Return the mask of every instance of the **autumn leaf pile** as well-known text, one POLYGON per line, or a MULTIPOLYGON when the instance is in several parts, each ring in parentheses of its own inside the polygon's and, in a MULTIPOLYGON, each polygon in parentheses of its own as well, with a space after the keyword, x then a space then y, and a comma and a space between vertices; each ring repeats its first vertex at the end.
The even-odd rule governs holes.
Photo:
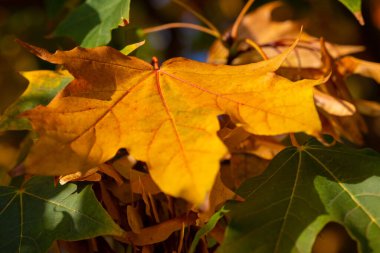
MULTIPOLYGON (((222 36, 212 26, 202 29, 218 38, 210 48, 208 63, 182 58, 173 58, 161 63, 155 56, 149 63, 129 54, 143 46, 144 42, 126 46, 122 51, 104 45, 110 41, 108 33, 99 38, 91 31, 84 37, 73 36, 67 28, 86 9, 80 5, 57 29, 55 35, 69 35, 83 46, 66 51, 58 50, 54 53, 19 40, 19 44, 41 59, 57 65, 57 71, 39 70, 20 73, 29 81, 28 89, 0 115, 0 131, 29 130, 7 171, 13 179, 3 183, 0 190, 0 252, 44 252, 51 247, 58 252, 123 252, 127 247, 132 252, 310 252, 319 233, 330 221, 341 223, 357 243, 357 248, 363 252, 379 252, 380 246, 376 239, 380 232, 379 189, 380 177, 380 155, 373 150, 348 148, 341 142, 364 146, 364 136, 368 131, 363 115, 378 117, 380 105, 373 101, 355 100, 346 85, 348 75, 359 74, 380 82, 379 64, 362 60, 348 55, 363 50, 361 46, 346 46, 330 43, 302 32, 302 22, 273 22, 268 14, 283 4, 273 1, 245 15, 244 9, 231 29, 222 36), (297 139, 309 140, 300 144, 297 139)), ((120 15, 111 19, 103 11, 105 30, 128 23, 129 1, 112 1, 109 8, 122 9, 120 15)), ((105 7, 96 1, 87 0, 87 4, 100 11, 105 7)), ((342 1, 361 20, 357 9, 342 1)), ((182 2, 174 1, 188 9, 182 2)))

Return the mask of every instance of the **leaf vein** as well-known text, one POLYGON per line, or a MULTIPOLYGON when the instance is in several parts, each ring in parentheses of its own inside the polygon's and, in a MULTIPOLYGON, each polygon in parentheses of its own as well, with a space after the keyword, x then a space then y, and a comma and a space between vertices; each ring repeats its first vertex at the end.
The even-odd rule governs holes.
MULTIPOLYGON (((359 208, 363 210, 370 220, 380 228, 380 225, 377 221, 367 209, 361 204, 359 200, 355 198, 355 195, 351 193, 343 183, 335 176, 330 169, 326 166, 316 157, 305 149, 304 150, 305 154, 306 153, 313 159, 330 175, 338 184, 348 195, 351 198, 355 205, 359 206, 359 208)), ((351 153, 348 154, 352 155, 351 153)))
POLYGON ((52 205, 54 205, 70 211, 73 212, 77 213, 91 220, 95 223, 102 225, 107 225, 102 223, 90 216, 76 209, 71 208, 63 205, 61 203, 57 202, 47 199, 44 198, 29 192, 24 192, 24 194, 28 195, 35 198, 46 202, 52 205))
POLYGON ((292 204, 297 186, 300 175, 302 159, 302 153, 300 152, 298 152, 299 156, 298 165, 294 182, 293 188, 291 194, 289 203, 286 211, 284 217, 284 222, 282 223, 280 231, 278 237, 276 241, 274 252, 278 252, 280 248, 280 243, 282 240, 282 234, 283 234, 285 229, 292 204))

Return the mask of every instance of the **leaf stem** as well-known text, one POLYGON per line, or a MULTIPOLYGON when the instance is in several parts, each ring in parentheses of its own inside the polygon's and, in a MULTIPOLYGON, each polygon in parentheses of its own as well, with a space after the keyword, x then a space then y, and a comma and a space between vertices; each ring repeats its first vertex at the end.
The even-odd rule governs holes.
POLYGON ((154 70, 158 70, 159 68, 158 64, 158 60, 157 57, 153 56, 155 57, 152 57, 152 64, 154 68, 154 70))
POLYGON ((336 144, 336 140, 337 139, 333 138, 333 141, 329 143, 329 141, 328 143, 322 135, 317 135, 316 137, 318 141, 324 145, 326 147, 331 147, 335 145, 336 144))
POLYGON ((220 38, 220 33, 218 29, 206 18, 202 15, 190 7, 190 6, 183 2, 179 0, 172 0, 172 2, 180 6, 185 9, 191 13, 201 21, 205 24, 212 30, 216 33, 217 33, 220 38))
POLYGON ((183 244, 184 244, 185 228, 186 226, 184 222, 182 224, 182 229, 180 231, 179 245, 178 246, 177 252, 182 252, 183 244))
POLYGON ((239 28, 242 21, 245 15, 251 6, 254 2, 256 0, 249 0, 246 4, 242 9, 235 21, 232 27, 231 31, 231 35, 230 35, 232 39, 236 39, 238 34, 238 28, 239 28))
POLYGON ((297 140, 294 133, 291 133, 289 134, 292 145, 296 147, 300 147, 300 145, 297 140))
MULTIPOLYGON (((273 42, 259 45, 262 47, 282 47, 289 46, 292 44, 291 42, 287 43, 287 41, 283 40, 273 42)), ((312 44, 307 41, 303 40, 300 40, 297 46, 297 47, 312 51, 318 51, 319 53, 319 49, 315 47, 307 45, 304 45, 307 44, 312 44), (306 43, 305 44, 301 44, 304 43, 306 43)))
POLYGON ((220 38, 220 34, 210 29, 199 25, 188 23, 170 23, 162 25, 161 25, 143 29, 142 32, 145 34, 156 32, 169 29, 176 28, 186 28, 200 31, 206 33, 215 37, 216 38, 220 38))
POLYGON ((257 51, 263 59, 263 60, 267 60, 269 59, 265 52, 262 49, 257 43, 252 40, 248 38, 246 39, 245 40, 246 43, 257 51))

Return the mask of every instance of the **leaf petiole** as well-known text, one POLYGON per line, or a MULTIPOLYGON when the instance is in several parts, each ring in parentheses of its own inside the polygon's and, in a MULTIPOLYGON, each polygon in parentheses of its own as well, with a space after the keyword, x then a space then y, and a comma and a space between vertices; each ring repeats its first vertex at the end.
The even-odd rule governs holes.
POLYGON ((172 2, 180 6, 188 11, 205 24, 212 30, 215 31, 216 35, 217 33, 219 38, 220 37, 220 33, 218 29, 206 18, 202 15, 190 7, 190 6, 183 2, 178 0, 172 0, 172 2))
POLYGON ((199 25, 188 23, 179 23, 175 22, 177 23, 170 23, 162 25, 152 27, 148 28, 142 29, 143 34, 147 34, 164 30, 175 28, 186 28, 200 31, 208 34, 214 36, 214 37, 219 39, 220 38, 220 34, 217 32, 208 28, 199 25))
POLYGON ((246 43, 257 51, 263 59, 263 60, 267 60, 269 59, 265 52, 262 49, 257 43, 252 40, 248 38, 246 39, 245 40, 246 43))
POLYGON ((294 133, 290 133, 289 135, 292 145, 296 147, 300 147, 300 145, 297 140, 294 133))
POLYGON ((242 9, 235 21, 231 29, 231 33, 230 35, 232 39, 236 39, 238 34, 238 30, 243 19, 245 15, 251 6, 254 2, 256 0, 249 0, 246 4, 242 9))

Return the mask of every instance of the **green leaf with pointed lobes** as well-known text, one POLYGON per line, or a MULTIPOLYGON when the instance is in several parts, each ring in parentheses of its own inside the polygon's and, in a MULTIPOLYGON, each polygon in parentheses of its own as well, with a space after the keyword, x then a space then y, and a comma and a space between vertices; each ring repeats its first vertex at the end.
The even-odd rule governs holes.
POLYGON ((358 241, 361 252, 380 252, 380 188, 380 153, 367 149, 358 150, 338 144, 331 148, 325 147, 313 139, 300 148, 292 147, 286 149, 273 159, 266 171, 260 176, 247 180, 238 190, 238 194, 247 200, 243 203, 232 203, 227 207, 230 211, 231 221, 227 229, 224 242, 219 252, 262 252, 279 253, 298 252, 306 253, 310 252, 317 236, 321 229, 329 222, 333 221, 342 224, 353 238, 358 241))

